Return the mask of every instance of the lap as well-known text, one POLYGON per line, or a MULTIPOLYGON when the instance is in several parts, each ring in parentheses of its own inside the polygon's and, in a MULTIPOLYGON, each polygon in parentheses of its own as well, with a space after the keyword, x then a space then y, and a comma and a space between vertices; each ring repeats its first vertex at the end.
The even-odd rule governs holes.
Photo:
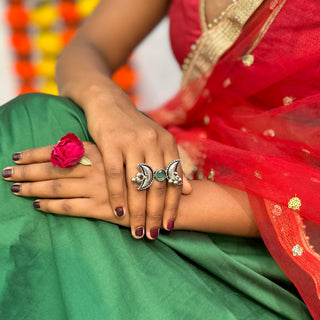
MULTIPOLYGON (((170 234, 161 234, 158 241, 134 240, 129 230, 101 221, 42 214, 32 208, 32 199, 16 197, 10 193, 10 183, 0 180, 0 201, 1 205, 0 226, 1 241, 0 254, 1 267, 0 282, 0 318, 7 319, 108 319, 132 319, 150 317, 161 319, 268 319, 290 318, 308 319, 306 308, 293 291, 289 282, 275 263, 260 239, 247 239, 191 232, 177 231, 170 234)), ((0 162, 3 167, 12 165, 11 155, 21 150, 56 143, 59 138, 69 132, 75 133, 83 140, 90 140, 83 112, 73 103, 65 98, 36 94, 21 96, 0 108, 0 162)))

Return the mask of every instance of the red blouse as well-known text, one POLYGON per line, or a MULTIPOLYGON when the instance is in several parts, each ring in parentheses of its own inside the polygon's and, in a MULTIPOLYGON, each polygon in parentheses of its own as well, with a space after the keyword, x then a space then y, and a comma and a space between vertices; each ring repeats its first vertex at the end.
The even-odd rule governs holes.
POLYGON ((184 58, 186 58, 190 50, 191 45, 195 43, 197 39, 201 36, 202 32, 200 17, 200 12, 199 7, 200 5, 199 0, 173 0, 169 11, 170 25, 170 36, 172 49, 175 56, 179 64, 182 65, 184 58))

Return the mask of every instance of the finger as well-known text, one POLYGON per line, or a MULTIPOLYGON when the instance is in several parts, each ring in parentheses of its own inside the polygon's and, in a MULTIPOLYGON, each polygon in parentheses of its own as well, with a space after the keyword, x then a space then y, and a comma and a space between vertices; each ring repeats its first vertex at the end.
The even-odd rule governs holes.
MULTIPOLYGON (((63 215, 77 217, 90 218, 102 220, 107 221, 114 223, 116 219, 112 211, 111 207, 106 207, 104 203, 102 204, 98 204, 91 198, 74 198, 72 199, 38 199, 33 202, 33 205, 35 209, 45 212, 59 215, 63 215)), ((126 218, 116 222, 123 226, 128 226, 128 219, 126 218)))
MULTIPOLYGON (((147 192, 147 207, 146 230, 146 234, 149 239, 155 239, 158 237, 160 226, 161 228, 164 209, 167 190, 166 180, 160 181, 159 182, 156 178, 150 187, 147 192)), ((152 164, 155 172, 159 169, 164 169, 163 154, 156 150, 152 148, 150 149, 146 158, 148 163, 152 164)))
POLYGON ((79 178, 85 176, 88 171, 93 169, 88 166, 77 165, 73 168, 61 168, 53 166, 51 162, 44 162, 42 163, 36 163, 32 164, 9 167, 5 168, 2 172, 3 178, 10 181, 36 181, 49 180, 63 178, 79 178))
POLYGON ((114 213, 116 217, 121 218, 124 216, 127 210, 126 205, 125 178, 125 174, 123 164, 123 157, 121 152, 117 151, 112 152, 105 150, 101 153, 103 153, 104 167, 105 171, 107 188, 109 197, 109 202, 114 213))
POLYGON ((85 198, 74 198, 72 199, 41 199, 35 200, 33 204, 34 208, 45 212, 64 215, 83 217, 88 217, 88 218, 92 217, 91 214, 92 211, 90 207, 91 203, 91 199, 85 198))
POLYGON ((35 148, 26 150, 16 153, 12 156, 12 158, 16 163, 21 164, 37 163, 42 162, 46 162, 50 161, 51 152, 53 148, 53 145, 49 145, 43 147, 35 148))
POLYGON ((21 196, 29 197, 50 198, 75 198, 90 197, 90 192, 91 188, 86 184, 81 183, 80 179, 57 179, 55 180, 43 181, 27 183, 17 183, 11 186, 11 191, 15 194, 21 196))
POLYGON ((44 212, 52 213, 61 215, 65 215, 79 217, 95 218, 100 219, 105 218, 106 214, 101 211, 97 210, 91 210, 95 207, 92 199, 86 198, 74 198, 72 199, 41 199, 35 200, 33 204, 34 208, 40 210, 44 212))
POLYGON ((131 153, 127 155, 126 162, 126 175, 128 195, 128 208, 130 215, 130 220, 131 232, 133 237, 138 239, 143 237, 145 233, 145 226, 146 204, 146 190, 138 190, 140 183, 136 183, 132 182, 132 178, 135 178, 138 172, 142 172, 139 166, 138 168, 138 163, 144 163, 144 157, 138 153, 131 153))
MULTIPOLYGON (((174 225, 177 215, 179 203, 180 198, 182 190, 182 183, 178 183, 177 185, 172 183, 168 183, 165 205, 163 217, 163 226, 166 230, 171 231, 174 229, 174 225)), ((165 159, 167 166, 175 166, 174 160, 178 160, 179 155, 176 150, 172 150, 171 152, 166 154, 165 159)), ((183 173, 180 163, 178 166, 178 177, 182 177, 183 173)), ((169 181, 173 177, 167 177, 169 181)))

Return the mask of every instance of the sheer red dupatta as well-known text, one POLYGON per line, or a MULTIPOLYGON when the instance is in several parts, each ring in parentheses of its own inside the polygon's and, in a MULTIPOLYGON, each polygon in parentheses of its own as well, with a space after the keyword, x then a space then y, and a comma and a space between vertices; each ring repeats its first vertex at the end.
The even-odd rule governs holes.
POLYGON ((216 181, 248 192, 260 231, 267 247, 281 268, 296 286, 315 319, 320 319, 320 130, 320 6, 317 0, 274 0, 264 2, 245 27, 241 35, 233 46, 220 60, 214 68, 182 89, 180 93, 163 108, 150 112, 151 117, 169 129, 174 135, 182 148, 187 151, 197 169, 197 174, 208 176, 216 181))

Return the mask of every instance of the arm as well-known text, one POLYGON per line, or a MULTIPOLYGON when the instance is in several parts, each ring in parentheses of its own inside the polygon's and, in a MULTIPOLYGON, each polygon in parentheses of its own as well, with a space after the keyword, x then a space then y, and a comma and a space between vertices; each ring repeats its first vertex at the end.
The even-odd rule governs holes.
POLYGON ((151 1, 147 0, 119 0, 115 1, 109 0, 102 0, 92 14, 85 21, 69 44, 62 52, 57 61, 56 78, 60 94, 73 99, 86 113, 89 109, 102 108, 102 105, 98 102, 106 100, 114 103, 118 100, 109 98, 115 95, 122 98, 123 102, 118 105, 127 109, 132 107, 132 103, 128 103, 127 97, 122 93, 120 89, 110 78, 111 74, 125 62, 135 47, 165 15, 170 1, 168 0, 155 0, 151 1))
POLYGON ((259 232, 250 204, 247 194, 245 192, 211 181, 204 181, 194 180, 192 183, 193 192, 189 195, 183 195, 180 201, 178 216, 175 223, 175 229, 193 230, 214 233, 219 233, 240 236, 245 236, 254 237, 259 236, 259 232))
MULTIPOLYGON (((163 225, 167 228, 168 222, 176 218, 179 199, 182 190, 180 187, 167 189, 164 184, 154 183, 148 190, 148 194, 144 191, 138 191, 135 184, 126 182, 136 175, 138 170, 137 163, 146 163, 153 168, 164 168, 173 160, 179 158, 175 140, 170 133, 150 119, 142 115, 124 92, 110 79, 110 75, 127 59, 133 49, 164 16, 168 10, 169 0, 102 0, 93 13, 83 24, 74 38, 60 56, 57 63, 56 78, 60 94, 73 100, 84 110, 90 135, 98 146, 102 154, 106 178, 106 186, 111 206, 114 213, 119 218, 130 212, 130 221, 133 235, 137 226, 145 225, 147 237, 152 238, 150 231, 163 225)), ((186 194, 190 185, 186 182, 183 189, 186 194)), ((181 168, 179 175, 183 176, 181 168)))

